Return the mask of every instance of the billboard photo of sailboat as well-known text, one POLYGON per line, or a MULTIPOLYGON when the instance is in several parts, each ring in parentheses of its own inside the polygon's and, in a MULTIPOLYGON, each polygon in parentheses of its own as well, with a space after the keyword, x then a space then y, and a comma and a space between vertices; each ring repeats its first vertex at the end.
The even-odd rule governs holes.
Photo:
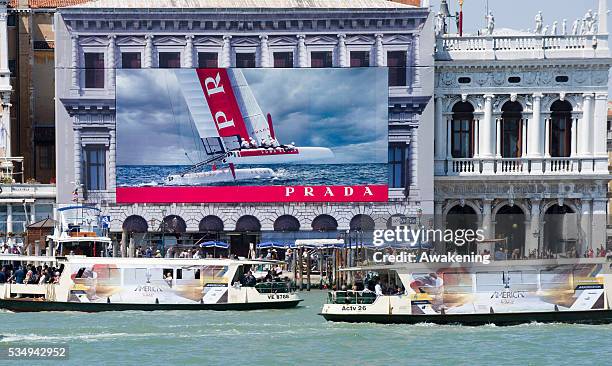
POLYGON ((117 175, 118 197, 129 189, 133 193, 135 188, 189 187, 193 193, 193 188, 222 186, 229 187, 302 186, 381 186, 387 184, 387 71, 383 68, 327 69, 237 69, 210 68, 206 69, 179 69, 117 70, 117 175))

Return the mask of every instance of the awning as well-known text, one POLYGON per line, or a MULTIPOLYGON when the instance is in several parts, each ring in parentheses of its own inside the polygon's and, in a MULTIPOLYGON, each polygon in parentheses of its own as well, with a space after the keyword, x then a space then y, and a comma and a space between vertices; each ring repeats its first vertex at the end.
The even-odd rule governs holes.
POLYGON ((345 244, 344 240, 340 239, 299 239, 295 241, 295 247, 318 248, 344 248, 345 244))
POLYGON ((295 247, 295 243, 284 243, 268 241, 269 242, 264 242, 257 244, 256 248, 261 249, 273 248, 278 249, 286 249, 295 247))
POLYGON ((205 248, 220 248, 225 249, 229 248, 229 244, 224 242, 214 241, 208 241, 203 243, 202 244, 201 242, 200 247, 205 248))

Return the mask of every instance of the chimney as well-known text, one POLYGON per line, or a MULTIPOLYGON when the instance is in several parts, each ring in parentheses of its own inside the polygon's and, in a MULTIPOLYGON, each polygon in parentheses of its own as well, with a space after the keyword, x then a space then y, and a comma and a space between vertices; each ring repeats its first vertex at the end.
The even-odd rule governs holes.
POLYGON ((403 4, 407 5, 411 5, 419 7, 421 6, 421 0, 387 0, 389 1, 403 4))

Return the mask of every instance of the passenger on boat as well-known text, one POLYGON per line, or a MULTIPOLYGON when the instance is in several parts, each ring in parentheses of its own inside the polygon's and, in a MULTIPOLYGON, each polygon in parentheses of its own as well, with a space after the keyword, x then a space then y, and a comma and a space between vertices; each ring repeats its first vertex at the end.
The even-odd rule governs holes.
POLYGON ((164 279, 167 283, 169 287, 172 287, 172 279, 173 281, 172 272, 170 271, 168 271, 164 279))
POLYGON ((6 279, 7 279, 5 272, 6 272, 6 267, 2 267, 0 271, 0 283, 6 283, 6 279))
POLYGON ((253 271, 248 271, 248 272, 245 278, 245 282, 244 286, 249 287, 254 287, 257 283, 257 281, 255 277, 252 272, 253 271))
POLYGON ((381 281, 380 278, 377 282, 377 284, 375 286, 375 293, 377 296, 381 296, 383 295, 382 284, 381 286, 381 281))
POLYGON ((274 276, 271 270, 268 270, 266 276, 264 278, 264 282, 272 282, 274 280, 274 276))
POLYGON ((26 273, 22 266, 20 266, 14 273, 11 279, 11 280, 15 282, 12 283, 22 284, 26 276, 26 273))

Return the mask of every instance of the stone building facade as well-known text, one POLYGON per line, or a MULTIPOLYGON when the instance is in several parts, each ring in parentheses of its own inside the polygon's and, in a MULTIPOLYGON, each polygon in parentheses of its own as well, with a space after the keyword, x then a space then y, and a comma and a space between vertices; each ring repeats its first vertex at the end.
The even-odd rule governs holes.
MULTIPOLYGON (((533 33, 503 29, 474 36, 439 34, 436 43, 435 209, 440 225, 454 226, 463 225, 485 229, 486 239, 496 239, 506 244, 509 251, 519 250, 521 257, 540 252, 566 253, 575 249, 581 255, 590 248, 597 249, 606 243, 607 187, 609 179, 606 133, 609 61, 607 17, 601 17, 589 27, 572 35, 570 30, 533 33)), ((606 0, 599 1, 599 14, 607 14, 606 0)))
POLYGON ((10 72, 10 82, 13 91, 10 100, 11 107, 10 118, 10 138, 11 155, 23 158, 14 171, 19 174, 17 180, 43 183, 47 184, 55 180, 55 106, 53 102, 55 93, 54 72, 55 31, 54 16, 57 7, 73 5, 84 2, 84 0, 11 0, 8 5, 5 31, 8 42, 7 56, 8 68, 10 72))
POLYGON ((59 205, 75 202, 100 205, 105 214, 111 217, 111 232, 153 237, 159 234, 160 228, 170 226, 184 238, 190 233, 223 232, 230 241, 253 241, 252 236, 271 237, 285 231, 297 232, 294 236, 336 236, 349 230, 370 230, 375 226, 386 227, 387 223, 415 222, 423 214, 433 214, 433 60, 431 49, 434 39, 429 9, 382 0, 278 1, 270 8, 259 8, 257 0, 221 1, 204 0, 177 2, 185 8, 173 9, 163 0, 147 1, 147 12, 128 1, 102 0, 60 10, 56 18, 56 67, 57 175, 62 178, 58 188, 59 205), (139 68, 160 68, 160 53, 177 52, 181 67, 350 67, 359 55, 359 66, 396 66, 401 77, 389 87, 389 147, 401 149, 405 158, 401 164, 407 178, 401 186, 389 188, 389 203, 345 204, 321 203, 297 204, 223 204, 119 205, 115 203, 116 173, 115 70, 125 66, 127 52, 135 56, 139 68), (90 189, 82 174, 88 162, 85 158, 90 149, 98 149, 104 157, 104 188, 96 190, 90 189), (99 85, 85 85, 91 68, 104 69, 99 85), (276 53, 292 54, 290 65, 277 65, 276 53), (323 52, 331 57, 314 62, 323 52))

